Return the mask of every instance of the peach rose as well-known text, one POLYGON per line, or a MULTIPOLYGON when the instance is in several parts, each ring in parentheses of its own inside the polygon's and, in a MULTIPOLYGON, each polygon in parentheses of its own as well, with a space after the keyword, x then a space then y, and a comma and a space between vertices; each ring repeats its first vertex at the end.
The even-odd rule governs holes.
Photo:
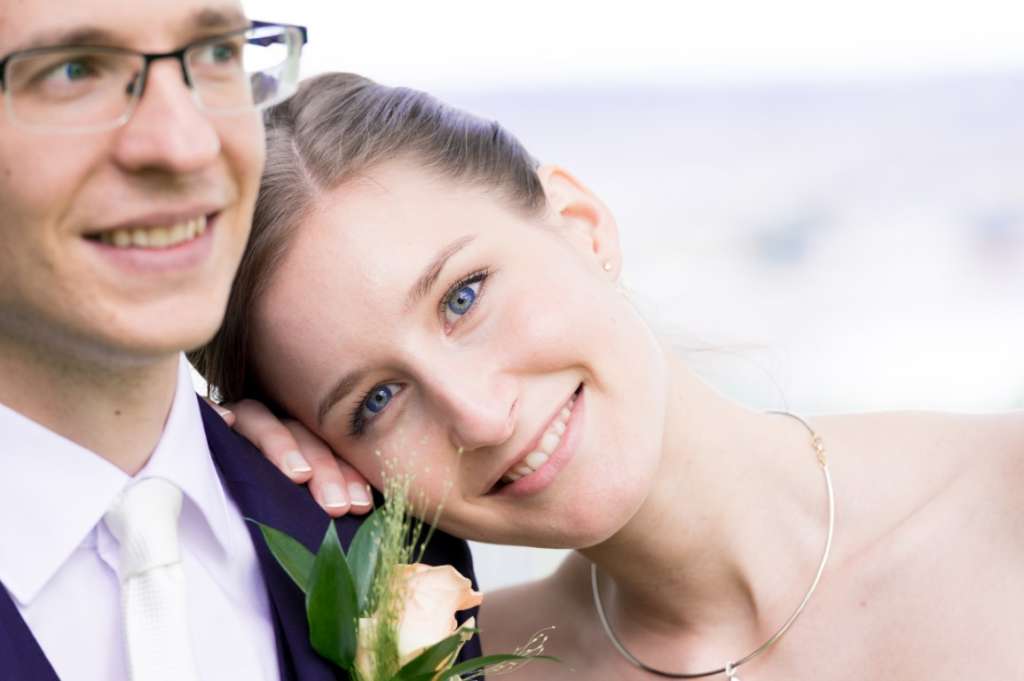
MULTIPOLYGON (((450 565, 436 566, 414 564, 397 566, 393 586, 400 596, 401 608, 398 623, 398 651, 401 665, 405 665, 429 647, 450 636, 459 629, 455 616, 455 612, 477 606, 482 602, 482 594, 473 590, 471 581, 463 576, 450 565)), ((356 661, 356 667, 363 678, 372 680, 374 664, 371 658, 372 640, 376 627, 376 617, 360 619, 356 661)), ((473 627, 475 623, 471 617, 462 627, 473 627)), ((472 636, 467 634, 464 641, 472 636)))

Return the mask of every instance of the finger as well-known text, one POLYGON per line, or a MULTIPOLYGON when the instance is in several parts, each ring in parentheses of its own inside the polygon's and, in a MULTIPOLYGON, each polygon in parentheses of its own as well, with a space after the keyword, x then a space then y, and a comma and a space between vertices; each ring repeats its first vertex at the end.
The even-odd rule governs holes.
POLYGON ((233 426, 235 422, 235 417, 234 412, 224 406, 213 401, 207 397, 204 396, 203 398, 211 408, 215 410, 218 414, 225 422, 229 427, 233 426))
POLYGON ((313 471, 306 458, 292 431, 262 403, 252 400, 243 400, 231 406, 235 416, 234 429, 253 443, 265 457, 294 482, 301 483, 309 481, 312 476, 313 471))
POLYGON ((368 482, 360 472, 335 454, 335 462, 346 482, 346 488, 349 492, 350 506, 349 513, 355 515, 363 515, 370 512, 373 507, 372 491, 368 482))
POLYGON ((365 497, 365 490, 350 490, 339 461, 327 445, 297 422, 290 421, 285 424, 297 441, 312 469, 312 474, 309 484, 313 496, 329 515, 336 517, 343 516, 352 510, 353 492, 356 492, 356 501, 360 502, 358 510, 362 510, 364 506, 362 501, 365 497))

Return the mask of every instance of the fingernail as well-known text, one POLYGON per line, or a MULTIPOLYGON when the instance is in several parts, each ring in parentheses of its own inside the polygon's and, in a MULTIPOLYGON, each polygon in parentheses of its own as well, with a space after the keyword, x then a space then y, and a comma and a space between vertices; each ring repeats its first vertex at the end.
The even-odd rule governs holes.
POLYGON ((322 490, 324 507, 337 508, 348 506, 348 502, 345 497, 340 486, 336 483, 327 483, 322 490))
POLYGON ((214 404, 213 407, 222 418, 226 418, 232 415, 232 411, 220 405, 214 404))
POLYGON ((285 465, 290 475, 294 476, 311 472, 312 470, 310 466, 300 452, 292 450, 285 457, 285 465))
POLYGON ((356 483, 349 483, 348 486, 349 496, 351 504, 357 506, 368 506, 372 504, 368 486, 356 483))

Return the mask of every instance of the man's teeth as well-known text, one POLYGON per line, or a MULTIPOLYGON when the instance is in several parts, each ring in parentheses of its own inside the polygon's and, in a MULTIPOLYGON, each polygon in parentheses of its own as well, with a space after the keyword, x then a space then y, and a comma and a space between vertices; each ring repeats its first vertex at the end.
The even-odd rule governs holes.
POLYGON ((502 477, 502 481, 512 483, 536 471, 548 461, 552 453, 557 449, 566 430, 571 415, 576 396, 574 395, 561 410, 542 437, 537 450, 532 452, 514 466, 502 477))
POLYGON ((171 225, 142 228, 122 229, 113 230, 101 233, 98 238, 104 243, 120 248, 169 248, 193 239, 204 233, 207 227, 207 217, 203 215, 193 219, 171 225))

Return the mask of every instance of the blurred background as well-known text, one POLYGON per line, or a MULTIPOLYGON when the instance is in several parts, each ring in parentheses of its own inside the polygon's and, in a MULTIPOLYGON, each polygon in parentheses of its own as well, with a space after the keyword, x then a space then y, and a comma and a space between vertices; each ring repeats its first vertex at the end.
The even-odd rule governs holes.
MULTIPOLYGON (((1024 39, 1024 6, 1018 1, 863 0, 855 4, 805 0, 700 3, 642 0, 620 3, 572 0, 365 2, 246 0, 249 16, 309 26, 304 76, 331 70, 354 71, 388 84, 413 86, 506 125, 541 159, 569 167, 608 203, 618 218, 626 256, 624 280, 646 315, 714 386, 752 406, 816 412, 916 408, 976 411, 1024 408, 1024 39)), ((546 575, 564 555, 558 551, 474 545, 481 585, 490 588, 546 575)))

